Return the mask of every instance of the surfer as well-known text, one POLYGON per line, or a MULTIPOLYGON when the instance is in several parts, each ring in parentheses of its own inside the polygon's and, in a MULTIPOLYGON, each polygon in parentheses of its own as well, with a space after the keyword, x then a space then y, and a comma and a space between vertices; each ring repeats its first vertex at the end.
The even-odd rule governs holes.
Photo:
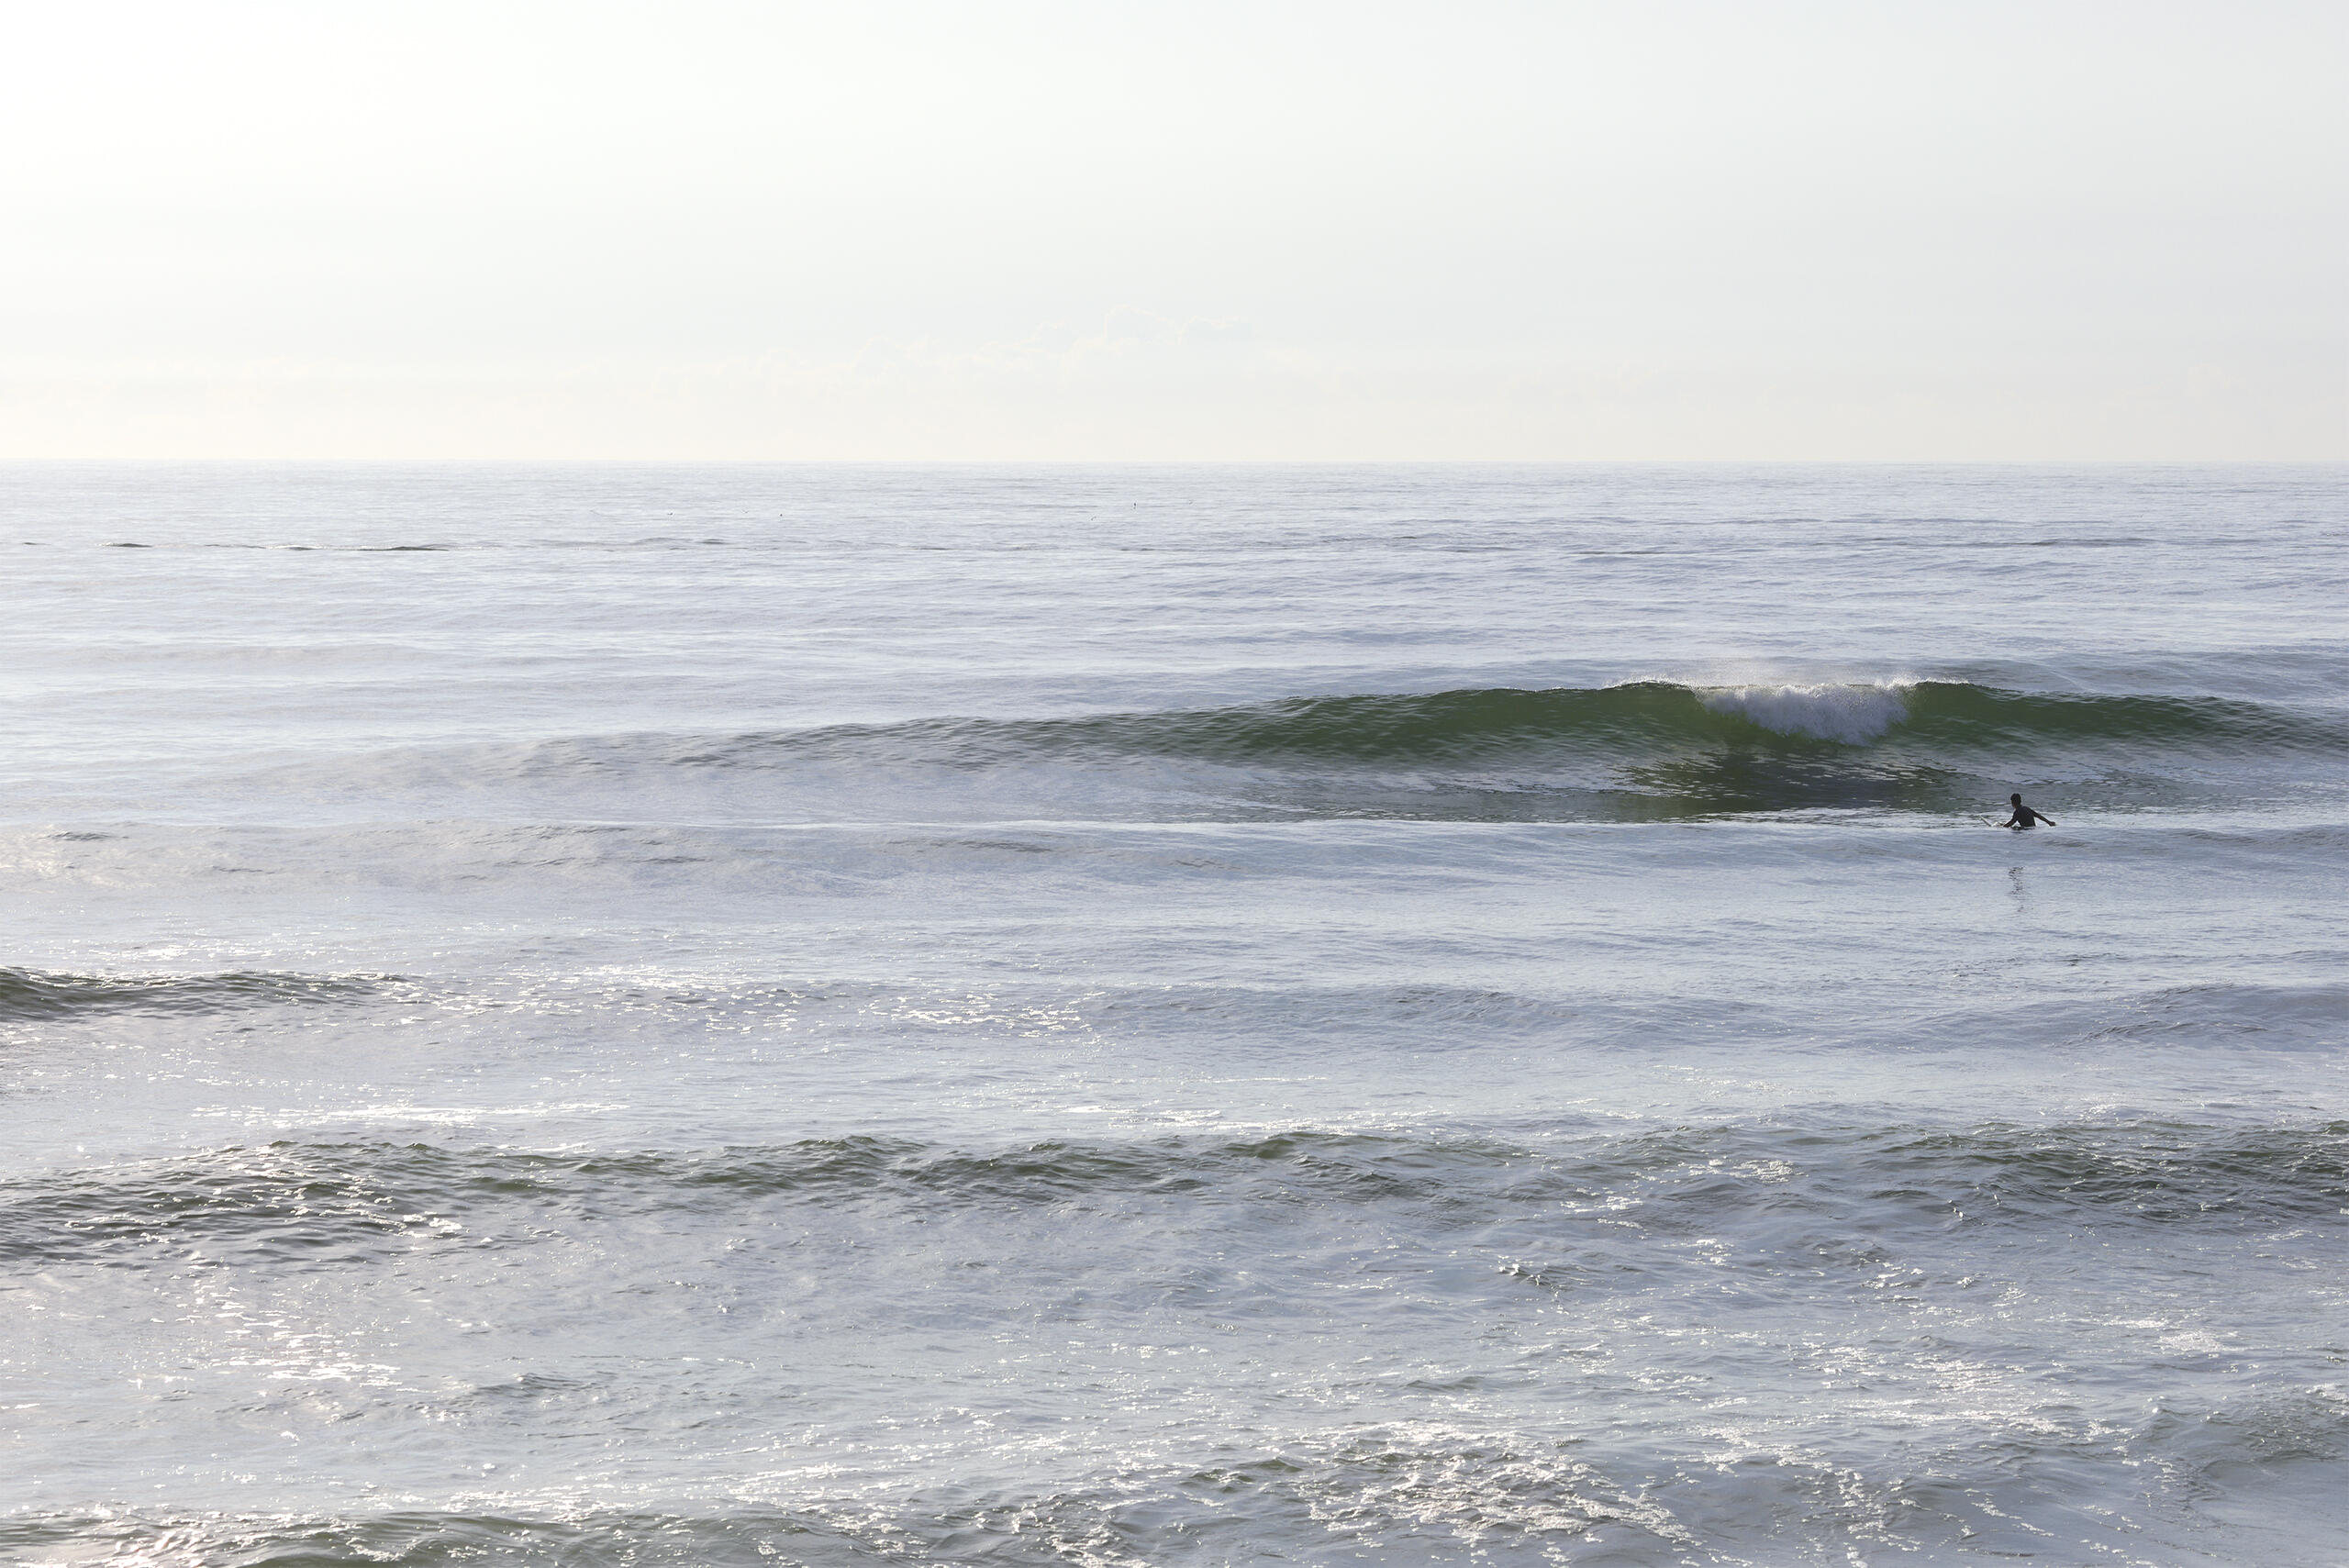
POLYGON ((2043 815, 2024 805, 2020 793, 2009 795, 2013 813, 2007 821, 1997 825, 2018 830, 2028 829, 2042 822, 2051 826, 2056 825, 2054 819, 2043 815))

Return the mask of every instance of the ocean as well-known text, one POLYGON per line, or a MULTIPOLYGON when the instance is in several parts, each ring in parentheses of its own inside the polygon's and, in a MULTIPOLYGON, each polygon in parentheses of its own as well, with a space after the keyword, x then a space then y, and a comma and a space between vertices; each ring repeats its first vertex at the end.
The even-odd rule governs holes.
POLYGON ((2349 1562, 2349 480, 2341 467, 981 467, 48 464, 1 468, 0 1316, 0 1560, 50 1564, 1973 1564, 2319 1565, 2349 1562), (2015 792, 2053 825, 1998 830, 2015 792))

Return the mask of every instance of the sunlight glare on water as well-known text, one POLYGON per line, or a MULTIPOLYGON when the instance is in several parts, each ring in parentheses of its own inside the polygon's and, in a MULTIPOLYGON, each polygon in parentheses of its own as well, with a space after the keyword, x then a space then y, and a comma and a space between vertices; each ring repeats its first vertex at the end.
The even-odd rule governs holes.
POLYGON ((0 470, 10 538, 0 879, 13 917, 0 963, 0 1280, 12 1332, 0 1352, 0 1554, 22 1562, 1179 1563, 2332 1562, 2349 1532, 2349 879, 2343 479, 2339 469, 297 467, 50 465, 0 470), (2017 792, 2058 826, 1993 832, 2017 792))

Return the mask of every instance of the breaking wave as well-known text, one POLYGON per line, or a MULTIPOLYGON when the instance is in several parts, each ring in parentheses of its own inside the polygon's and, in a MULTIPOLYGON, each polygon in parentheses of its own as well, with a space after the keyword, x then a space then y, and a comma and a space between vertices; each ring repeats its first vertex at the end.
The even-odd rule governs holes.
POLYGON ((327 1517, 167 1513, 133 1508, 0 1518, 0 1551, 32 1562, 130 1567, 197 1562, 350 1568, 495 1562, 520 1568, 711 1568, 782 1562, 818 1568, 986 1562, 1010 1568, 1225 1568, 1241 1562, 1547 1564, 1574 1562, 1739 1568, 1757 1562, 1860 1561, 1852 1540, 1937 1562, 2041 1559, 2053 1523, 2101 1560, 2220 1562, 2216 1557, 2143 1554, 2221 1528, 2229 1540, 2265 1546, 2264 1562, 2302 1562, 2281 1531, 2247 1532, 2226 1510, 2197 1511, 2250 1475, 2300 1484, 2292 1501, 2320 1534, 2343 1510, 2322 1489, 2349 1442, 2349 1404, 2330 1385, 2267 1404, 2166 1409, 2129 1424, 1978 1415, 1955 1430, 1912 1423, 1903 1464, 1862 1464, 1785 1435, 1717 1427, 1707 1452, 1677 1453, 1456 1418, 1347 1423, 1341 1418, 1277 1436, 1241 1429, 1186 1453, 1107 1451, 1063 1483, 906 1492, 802 1484, 788 1503, 713 1499, 684 1511, 589 1504, 576 1496, 484 1496, 460 1511, 419 1508, 327 1517), (2150 1530, 2071 1492, 2114 1474, 2163 1486, 2186 1503, 2150 1530), (2070 1486, 2052 1489, 2016 1473, 2032 1462, 2062 1464, 2070 1486))
POLYGON ((1352 817, 1451 820, 1626 821, 1807 809, 1965 811, 2024 786, 2094 777, 2098 806, 2136 811, 2267 789, 2260 766, 2288 783, 2313 759, 2331 778, 2349 754, 2349 722, 2329 715, 2221 698, 2030 693, 1952 682, 1898 680, 1851 684, 1704 686, 1658 682, 1597 687, 1301 696, 1237 706, 1028 718, 952 717, 733 734, 630 732, 367 754, 272 773, 267 786, 334 802, 406 792, 435 802, 424 814, 456 817, 506 790, 502 809, 632 818, 657 790, 701 792, 695 804, 668 803, 672 814, 749 812, 775 819, 954 817, 1199 819, 1352 817))
MULTIPOLYGON (((523 1245, 556 1228, 780 1205, 878 1204, 892 1209, 1117 1209, 1268 1205, 1283 1210, 1401 1205, 1447 1230, 1535 1214, 1607 1214, 1621 1237, 1726 1228, 1761 1233, 1773 1215, 1840 1230, 1839 1216, 1878 1231, 1898 1218, 1919 1227, 2332 1223, 2349 1204, 2349 1123, 2301 1128, 2222 1128, 2147 1123, 2108 1127, 1838 1129, 1683 1129, 1547 1144, 1308 1131, 1243 1140, 1173 1139, 1149 1142, 1049 1142, 988 1151, 864 1136, 696 1153, 554 1153, 381 1143, 287 1143, 223 1149, 154 1162, 0 1184, 0 1260, 28 1267, 67 1262, 132 1264, 232 1252, 306 1266, 442 1240, 470 1246, 523 1245)), ((1511 1267, 1540 1285, 1566 1277, 1542 1264, 1511 1267)))
POLYGON ((1702 692, 1702 705, 1711 712, 1732 715, 1772 733, 1860 745, 1872 741, 1909 717, 1908 696, 1912 682, 1861 684, 1744 686, 1702 692))
POLYGON ((1436 693, 1296 697, 1244 706, 1039 719, 940 718, 722 737, 615 736, 549 742, 531 748, 522 772, 592 772, 644 762, 724 769, 823 761, 980 767, 1092 757, 1172 757, 1253 768, 1338 763, 1399 767, 1538 759, 1564 752, 1627 759, 1676 750, 1761 749, 1809 752, 1894 743, 1922 756, 2029 753, 2078 747, 2349 751, 2349 725, 2255 704, 2218 698, 2023 693, 1954 682, 1900 682, 1705 687, 1654 681, 1598 688, 1477 688, 1436 693))

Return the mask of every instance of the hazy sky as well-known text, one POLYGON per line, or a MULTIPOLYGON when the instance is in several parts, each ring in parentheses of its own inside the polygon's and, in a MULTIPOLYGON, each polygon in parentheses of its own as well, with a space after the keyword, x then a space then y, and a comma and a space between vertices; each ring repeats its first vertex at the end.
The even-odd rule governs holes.
POLYGON ((2349 10, 2340 0, 1508 4, 838 4, 124 3, 7 5, 0 88, 0 456, 1063 459, 2333 459, 2349 455, 2349 10))

